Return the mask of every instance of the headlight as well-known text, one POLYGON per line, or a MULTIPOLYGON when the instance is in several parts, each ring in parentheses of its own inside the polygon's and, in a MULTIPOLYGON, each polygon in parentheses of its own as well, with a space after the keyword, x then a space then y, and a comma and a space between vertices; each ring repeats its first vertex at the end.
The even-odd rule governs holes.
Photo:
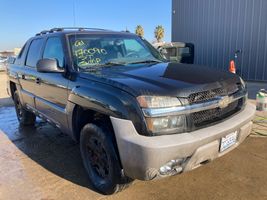
POLYGON ((179 133, 184 131, 186 126, 186 120, 184 115, 180 115, 182 116, 171 116, 156 118, 146 118, 147 126, 149 130, 153 133, 162 133, 160 134, 167 133, 179 133))
MULTIPOLYGON (((165 134, 178 133, 184 131, 186 127, 186 117, 183 115, 166 116, 156 117, 150 116, 150 117, 145 115, 145 116, 147 127, 152 133, 161 134, 165 134)), ((144 110, 159 110, 159 111, 165 108, 167 109, 170 108, 182 106, 181 102, 180 101, 177 97, 157 96, 140 96, 136 98, 141 108, 144 110)))
POLYGON ((140 96, 136 98, 139 103, 140 107, 145 108, 161 108, 172 107, 181 106, 181 103, 177 97, 173 97, 159 96, 140 96))

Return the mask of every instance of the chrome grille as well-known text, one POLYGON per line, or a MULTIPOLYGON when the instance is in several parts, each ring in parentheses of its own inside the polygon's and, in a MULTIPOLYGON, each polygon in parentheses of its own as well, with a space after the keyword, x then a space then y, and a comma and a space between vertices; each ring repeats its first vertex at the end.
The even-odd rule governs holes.
POLYGON ((228 107, 224 108, 218 108, 202 111, 194 113, 190 116, 192 116, 192 121, 195 127, 199 127, 213 122, 218 121, 233 114, 239 110, 239 102, 238 100, 228 105, 228 107))
POLYGON ((217 89, 195 93, 189 95, 188 100, 189 104, 198 103, 208 101, 216 97, 217 96, 223 96, 227 95, 227 94, 226 90, 225 90, 221 88, 217 88, 217 89))
MULTIPOLYGON (((213 122, 219 121, 229 116, 230 116, 240 110, 241 106, 242 108, 243 100, 241 99, 231 103, 225 108, 216 108, 193 113, 190 115, 192 123, 194 127, 199 128, 213 122)), ((229 87, 225 89, 221 88, 214 89, 206 91, 194 93, 190 95, 189 95, 187 99, 189 104, 193 104, 206 102, 211 100, 217 97, 229 95, 234 93, 238 91, 238 87, 239 86, 235 85, 229 87)))
POLYGON ((198 103, 208 101, 216 97, 221 96, 231 95, 239 90, 241 88, 236 84, 231 84, 224 88, 218 88, 210 90, 199 92, 191 94, 188 96, 188 100, 189 104, 198 103))

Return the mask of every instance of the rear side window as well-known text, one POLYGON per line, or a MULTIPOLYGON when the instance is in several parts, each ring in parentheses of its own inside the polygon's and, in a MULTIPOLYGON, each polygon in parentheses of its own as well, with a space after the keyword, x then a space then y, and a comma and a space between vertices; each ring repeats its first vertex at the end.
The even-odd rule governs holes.
POLYGON ((26 44, 24 44, 24 45, 20 51, 18 56, 17 57, 18 59, 21 58, 21 57, 23 54, 25 50, 26 44))
POLYGON ((43 42, 43 39, 36 39, 32 41, 30 46, 29 49, 26 61, 26 65, 32 67, 36 67, 36 65, 40 57, 41 50, 43 42))
POLYGON ((64 66, 64 55, 62 45, 60 38, 56 37, 53 37, 48 39, 46 44, 43 56, 43 58, 57 59, 59 66, 62 67, 64 66))

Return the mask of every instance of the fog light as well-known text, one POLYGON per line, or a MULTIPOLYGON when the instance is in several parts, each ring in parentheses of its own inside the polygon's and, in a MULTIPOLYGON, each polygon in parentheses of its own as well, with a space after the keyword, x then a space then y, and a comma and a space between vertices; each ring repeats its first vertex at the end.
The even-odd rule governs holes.
POLYGON ((181 172, 182 170, 181 164, 182 164, 183 159, 175 159, 177 160, 172 160, 166 164, 161 167, 160 167, 159 171, 161 175, 173 175, 181 172))
POLYGON ((160 174, 165 175, 167 175, 172 169, 170 166, 166 165, 164 167, 163 165, 160 169, 160 174))

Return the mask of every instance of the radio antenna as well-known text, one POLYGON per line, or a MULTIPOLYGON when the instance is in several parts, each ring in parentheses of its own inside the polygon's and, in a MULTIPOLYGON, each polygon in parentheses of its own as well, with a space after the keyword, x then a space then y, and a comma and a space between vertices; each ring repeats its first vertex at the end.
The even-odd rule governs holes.
POLYGON ((76 27, 76 0, 73 0, 73 26, 76 27))

